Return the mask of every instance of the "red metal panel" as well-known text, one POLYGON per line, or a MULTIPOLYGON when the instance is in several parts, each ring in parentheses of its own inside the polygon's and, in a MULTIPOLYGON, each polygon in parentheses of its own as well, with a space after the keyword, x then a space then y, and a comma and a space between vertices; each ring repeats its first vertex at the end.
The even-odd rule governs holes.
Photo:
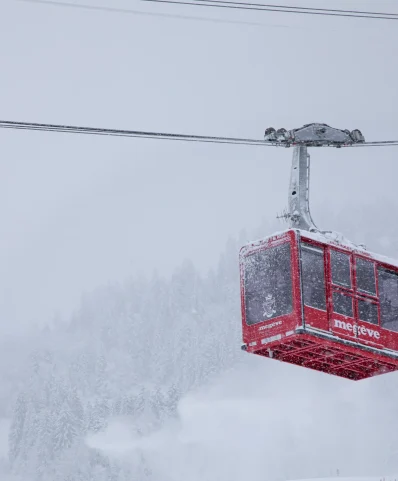
POLYGON ((345 297, 351 300, 353 312, 353 316, 347 316, 337 312, 335 312, 335 308, 333 302, 333 292, 340 293, 337 289, 330 289, 331 297, 331 301, 329 305, 329 330, 334 334, 342 338, 346 338, 352 340, 357 338, 356 331, 356 325, 354 301, 354 296, 349 292, 343 292, 345 297))
POLYGON ((357 336, 356 332, 357 328, 356 321, 354 318, 348 317, 331 311, 330 316, 330 331, 335 335, 342 339, 346 339, 357 342, 357 336))
POLYGON ((388 349, 398 352, 398 333, 387 329, 381 328, 380 330, 381 340, 382 344, 388 349))
POLYGON ((320 310, 309 306, 304 306, 304 312, 305 326, 325 331, 329 331, 329 320, 327 311, 320 310))

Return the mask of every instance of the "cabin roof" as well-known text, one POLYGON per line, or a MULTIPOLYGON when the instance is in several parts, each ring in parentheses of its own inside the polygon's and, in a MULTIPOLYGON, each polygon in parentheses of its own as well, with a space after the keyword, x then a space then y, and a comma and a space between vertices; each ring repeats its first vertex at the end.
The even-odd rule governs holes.
POLYGON ((357 254, 372 258, 374 260, 384 264, 388 264, 398 269, 398 260, 393 258, 369 251, 362 245, 355 244, 340 233, 331 231, 319 232, 313 232, 297 229, 287 229, 282 231, 276 232, 269 236, 250 242, 250 247, 255 247, 261 245, 271 238, 281 236, 290 231, 296 232, 298 234, 302 237, 322 243, 326 243, 333 246, 351 251, 357 254))
POLYGON ((299 236, 325 243, 346 249, 363 256, 370 257, 375 260, 379 262, 391 265, 398 268, 398 260, 393 258, 376 253, 368 250, 363 246, 355 244, 341 234, 337 232, 333 232, 331 231, 323 233, 319 232, 310 232, 302 230, 293 229, 301 235, 299 236))

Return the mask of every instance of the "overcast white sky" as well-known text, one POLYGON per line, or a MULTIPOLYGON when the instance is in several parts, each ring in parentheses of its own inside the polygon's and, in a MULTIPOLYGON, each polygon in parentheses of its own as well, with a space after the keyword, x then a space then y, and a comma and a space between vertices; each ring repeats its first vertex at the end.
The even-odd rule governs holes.
MULTIPOLYGON (((85 4, 118 6, 139 11, 228 20, 241 23, 225 23, 147 15, 132 15, 52 6, 16 0, 0 0, 0 100, 2 120, 62 123, 89 126, 260 138, 267 126, 294 128, 316 120, 341 128, 360 128, 368 140, 397 139, 398 31, 396 22, 265 13, 220 11, 176 6, 147 5, 135 0, 85 0, 85 4)), ((286 206, 291 150, 132 139, 95 137, 5 130, 0 132, 0 316, 2 328, 38 321, 44 322, 57 310, 66 314, 77 305, 81 292, 111 280, 120 280, 139 271, 169 273, 187 256, 203 271, 215 264, 229 235, 256 228, 263 218, 272 218, 286 206)), ((396 210, 397 148, 371 149, 312 151, 312 202, 315 220, 322 220, 322 204, 337 212, 343 209, 346 217, 366 200, 389 200, 392 214, 396 210)), ((288 2, 284 4, 398 12, 398 1, 327 0, 288 2)))

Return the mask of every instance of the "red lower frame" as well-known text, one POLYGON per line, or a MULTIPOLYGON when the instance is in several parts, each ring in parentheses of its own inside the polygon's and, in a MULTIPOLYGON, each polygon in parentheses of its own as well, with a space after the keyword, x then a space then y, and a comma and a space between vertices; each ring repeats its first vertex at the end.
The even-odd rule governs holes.
POLYGON ((268 344, 264 349, 253 351, 256 354, 282 361, 353 380, 359 380, 398 370, 398 360, 376 352, 334 340, 329 340, 316 335, 302 332, 282 339, 273 343, 268 344))

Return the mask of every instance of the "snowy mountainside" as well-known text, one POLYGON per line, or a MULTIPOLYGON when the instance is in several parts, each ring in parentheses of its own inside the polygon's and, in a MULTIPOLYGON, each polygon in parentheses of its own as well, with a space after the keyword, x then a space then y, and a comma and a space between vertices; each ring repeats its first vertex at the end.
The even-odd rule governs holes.
MULTIPOLYGON (((239 350, 241 340, 238 249, 247 239, 243 233, 239 240, 230 239, 218 265, 204 277, 188 260, 178 267, 170 280, 155 275, 150 278, 135 278, 99 288, 82 296, 81 304, 67 323, 58 323, 37 331, 7 347, 6 361, 0 367, 0 416, 10 419, 8 458, 0 462, 1 479, 24 481, 152 481, 241 480, 250 476, 270 481, 335 475, 338 469, 341 476, 376 476, 396 472, 398 468, 397 373, 356 383, 249 355, 239 350)), ((354 230, 356 242, 365 241, 372 249, 398 258, 398 231, 390 224, 387 231, 362 232, 353 224, 345 233, 349 237, 354 230)), ((263 226, 252 238, 281 228, 263 226)), ((365 212, 362 224, 367 226, 365 212)))
MULTIPOLYGON (((394 401, 388 399, 389 387, 379 381, 376 386, 369 382, 355 383, 271 361, 247 355, 243 361, 227 372, 220 373, 216 378, 183 397, 178 404, 177 416, 150 433, 137 435, 134 423, 118 419, 111 420, 105 430, 86 439, 88 445, 115 460, 130 461, 140 452, 151 466, 154 476, 166 476, 171 480, 225 479, 236 481, 262 473, 264 479, 280 480, 309 477, 323 477, 340 472, 342 476, 375 475, 395 472, 398 459, 395 453, 396 434, 391 432, 391 425, 396 426, 394 401), (378 439, 377 444, 370 443, 368 439, 378 439)), ((398 378, 393 374, 390 382, 398 378)))
POLYGON ((69 475, 74 479, 90 479, 91 471, 95 472, 96 480, 108 479, 111 475, 121 480, 124 476, 152 476, 144 458, 138 455, 135 465, 116 465, 99 451, 82 444, 85 436, 103 431, 113 417, 127 417, 133 421, 135 433, 142 437, 158 430, 167 420, 177 417, 177 405, 183 395, 234 364, 241 355, 240 344, 238 269, 236 259, 238 243, 230 240, 216 270, 202 279, 189 261, 184 262, 169 281, 155 276, 150 279, 130 279, 123 283, 99 288, 92 293, 83 296, 81 305, 69 323, 52 329, 45 329, 28 355, 13 409, 9 440, 9 457, 12 472, 21 477, 35 471, 41 475, 38 479, 55 481, 69 475), (67 461, 79 455, 80 465, 67 461), (64 466, 57 475, 59 463, 64 466))

